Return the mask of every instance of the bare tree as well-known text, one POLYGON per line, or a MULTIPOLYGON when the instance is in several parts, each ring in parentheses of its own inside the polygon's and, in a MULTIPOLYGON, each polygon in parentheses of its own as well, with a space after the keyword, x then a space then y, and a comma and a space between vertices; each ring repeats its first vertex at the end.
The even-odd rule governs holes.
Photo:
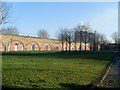
POLYGON ((96 44, 95 40, 96 42, 95 37, 95 32, 89 31, 88 37, 88 41, 90 44, 90 49, 91 51, 95 49, 93 49, 94 47, 93 46, 97 47, 96 46, 96 44))
POLYGON ((107 40, 105 35, 100 33, 96 33, 96 38, 99 44, 100 43, 107 43, 106 40, 107 40))
POLYGON ((67 35, 68 39, 69 47, 69 51, 71 51, 71 44, 73 40, 73 34, 72 30, 69 30, 68 33, 68 37, 67 35))
POLYGON ((79 49, 81 52, 81 46, 82 38, 82 34, 81 25, 78 25, 75 29, 75 40, 76 42, 74 43, 79 42, 80 44, 79 49))
POLYGON ((8 23, 10 15, 10 11, 11 7, 8 3, 0 1, 0 26, 4 25, 4 24, 8 23))
MULTIPOLYGON (((96 43, 97 43, 101 46, 101 50, 103 50, 103 46, 108 43, 108 41, 105 35, 100 33, 96 33, 96 43)), ((98 46, 97 45, 97 47, 98 47, 98 46)))
POLYGON ((19 32, 17 28, 15 27, 6 27, 8 28, 3 28, 1 32, 0 33, 0 34, 4 34, 15 35, 19 35, 19 32))
POLYGON ((87 25, 82 25, 82 28, 84 40, 83 40, 85 44, 85 52, 86 50, 86 45, 88 41, 89 37, 89 33, 90 27, 87 25))
POLYGON ((49 38, 50 35, 48 34, 47 30, 43 29, 42 29, 40 30, 39 30, 37 34, 39 36, 37 37, 44 38, 49 38))
POLYGON ((68 46, 69 36, 69 30, 66 28, 64 28, 64 33, 65 37, 63 38, 65 38, 66 46, 66 52, 68 50, 68 46))
POLYGON ((77 50, 76 43, 77 45, 78 39, 78 35, 77 30, 78 29, 74 28, 74 30, 73 34, 74 32, 73 37, 73 41, 75 45, 75 52, 77 50))
POLYGON ((116 45, 118 42, 118 33, 116 32, 114 32, 111 36, 115 43, 116 45))
POLYGON ((78 39, 77 38, 77 43, 79 40, 80 44, 80 49, 79 49, 81 52, 81 43, 84 42, 85 44, 85 52, 86 50, 86 45, 88 41, 89 37, 89 32, 90 28, 89 25, 85 24, 86 25, 78 25, 75 29, 75 34, 78 39))
POLYGON ((114 32, 111 36, 114 41, 115 45, 116 46, 114 47, 119 49, 119 36, 118 32, 114 32))
POLYGON ((58 37, 57 37, 59 41, 60 39, 62 46, 62 52, 64 50, 64 46, 65 38, 64 29, 62 28, 60 28, 60 31, 58 33, 58 37))
POLYGON ((67 52, 68 48, 68 42, 69 44, 69 51, 71 47, 71 41, 72 41, 71 37, 72 33, 68 28, 60 28, 60 30, 58 34, 58 39, 61 41, 62 45, 62 52, 64 47, 64 43, 66 44, 66 48, 65 48, 67 52))

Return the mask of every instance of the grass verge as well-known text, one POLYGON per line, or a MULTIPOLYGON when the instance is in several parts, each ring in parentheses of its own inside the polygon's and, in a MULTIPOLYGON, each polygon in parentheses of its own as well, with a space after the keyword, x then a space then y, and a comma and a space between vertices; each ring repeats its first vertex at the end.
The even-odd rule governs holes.
POLYGON ((86 87, 93 82, 98 79, 102 71, 105 67, 110 61, 114 56, 117 53, 115 52, 83 52, 59 52, 53 51, 55 52, 4 52, 2 53, 3 73, 2 75, 3 85, 8 87, 23 88, 77 88, 86 87))

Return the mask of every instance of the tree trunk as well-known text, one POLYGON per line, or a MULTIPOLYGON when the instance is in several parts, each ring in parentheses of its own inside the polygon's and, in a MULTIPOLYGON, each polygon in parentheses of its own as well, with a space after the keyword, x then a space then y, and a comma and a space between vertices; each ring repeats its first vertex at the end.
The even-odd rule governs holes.
POLYGON ((85 43, 85 52, 86 50, 86 41, 85 43))
POLYGON ((69 51, 71 51, 71 42, 69 42, 69 51))
POLYGON ((64 43, 62 38, 62 51, 64 51, 64 43))
POLYGON ((66 42, 66 52, 67 50, 67 40, 66 42))
POLYGON ((76 40, 75 43, 75 52, 77 50, 76 47, 76 40))

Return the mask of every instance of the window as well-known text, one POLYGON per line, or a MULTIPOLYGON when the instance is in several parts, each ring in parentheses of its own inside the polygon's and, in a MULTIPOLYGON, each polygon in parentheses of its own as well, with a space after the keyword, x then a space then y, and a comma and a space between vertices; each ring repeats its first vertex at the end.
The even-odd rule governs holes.
POLYGON ((48 50, 48 45, 46 45, 46 50, 48 50))
POLYGON ((41 47, 39 47, 39 50, 41 50, 41 47))
POLYGON ((15 51, 18 51, 18 43, 16 43, 15 46, 15 51))
POLYGON ((35 44, 32 44, 32 49, 34 52, 35 48, 35 44))

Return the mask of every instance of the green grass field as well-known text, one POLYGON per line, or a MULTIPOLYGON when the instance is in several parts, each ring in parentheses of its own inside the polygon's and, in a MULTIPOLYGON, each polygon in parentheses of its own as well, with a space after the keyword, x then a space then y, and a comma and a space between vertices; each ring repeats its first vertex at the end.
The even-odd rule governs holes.
POLYGON ((73 87, 87 86, 89 84, 98 79, 103 69, 110 60, 114 57, 115 53, 116 52, 63 52, 63 53, 53 51, 55 52, 6 52, 2 53, 2 81, 3 85, 10 87, 21 88, 68 88, 72 86, 73 87))

